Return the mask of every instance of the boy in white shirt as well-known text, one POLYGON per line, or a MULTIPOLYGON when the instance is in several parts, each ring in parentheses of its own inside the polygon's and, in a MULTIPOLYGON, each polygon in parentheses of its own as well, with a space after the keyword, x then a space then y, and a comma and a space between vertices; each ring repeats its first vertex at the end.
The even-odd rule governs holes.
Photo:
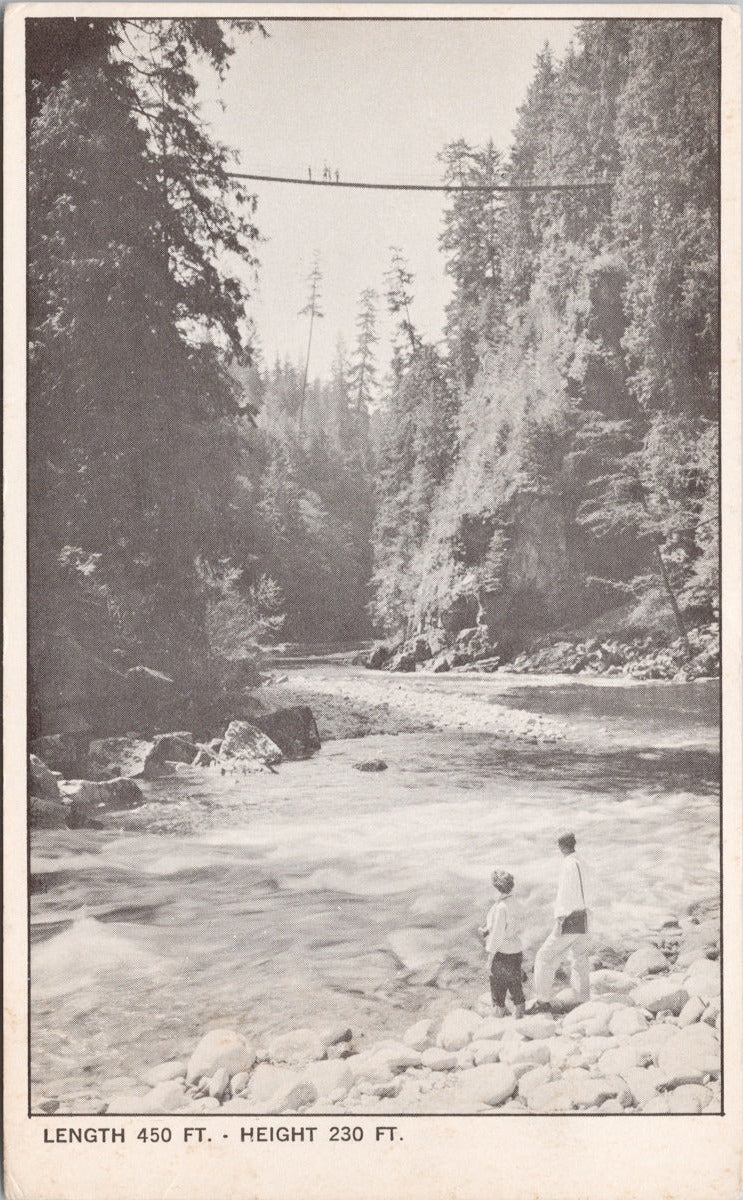
POLYGON ((520 933, 523 925, 523 910, 518 900, 513 897, 514 878, 511 873, 502 869, 495 869, 492 875, 492 883, 499 895, 487 914, 485 925, 479 930, 484 939, 490 970, 490 986, 494 1015, 502 1017, 506 1015, 506 994, 510 994, 515 1018, 524 1016, 525 1001, 521 978, 523 951, 520 933))

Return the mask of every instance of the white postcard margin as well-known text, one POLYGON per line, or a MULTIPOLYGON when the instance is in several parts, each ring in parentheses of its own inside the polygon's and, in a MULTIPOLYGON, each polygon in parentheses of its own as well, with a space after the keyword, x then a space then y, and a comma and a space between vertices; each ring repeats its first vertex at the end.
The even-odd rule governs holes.
POLYGON ((10 5, 5 18, 5 469, 4 892, 5 978, 4 1183, 10 1200, 211 1200, 215 1195, 242 1200, 583 1200, 737 1200, 743 1193, 741 1162, 743 1135, 741 806, 741 550, 740 275, 740 14, 735 6, 675 4, 637 5, 151 4, 48 4, 10 5), (574 17, 718 17, 722 24, 722 487, 723 718, 724 1026, 724 1116, 546 1117, 346 1117, 343 1122, 364 1127, 363 1143, 328 1143, 331 1118, 120 1117, 28 1118, 26 782, 25 304, 25 138, 23 21, 25 17, 126 15, 389 17, 574 17), (126 1144, 44 1144, 44 1130, 66 1125, 95 1129, 103 1125, 126 1129, 126 1144), (316 1126, 314 1143, 239 1143, 240 1124, 316 1126), (173 1129, 172 1143, 153 1145, 133 1140, 143 1125, 173 1129), (205 1123, 210 1143, 183 1142, 183 1126, 205 1123), (399 1139, 375 1141, 377 1125, 396 1124, 399 1139))

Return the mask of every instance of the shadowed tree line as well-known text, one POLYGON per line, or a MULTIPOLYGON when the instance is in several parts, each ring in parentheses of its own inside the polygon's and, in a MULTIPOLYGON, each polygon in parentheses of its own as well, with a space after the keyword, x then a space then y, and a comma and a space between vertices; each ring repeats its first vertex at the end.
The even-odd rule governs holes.
MULTIPOLYGON (((207 658, 244 654, 251 642, 283 631, 287 637, 349 637, 367 620, 372 488, 367 406, 374 379, 372 355, 363 358, 355 378, 344 358, 330 384, 308 388, 304 426, 297 412, 298 381, 291 365, 263 370, 248 312, 260 241, 254 196, 229 175, 234 159, 215 139, 199 113, 197 74, 206 67, 223 78, 238 39, 262 37, 261 25, 249 20, 64 19, 27 21, 29 178, 28 365, 30 636, 32 682, 41 673, 61 634, 105 660, 140 661, 198 684, 207 658)), ((369 350, 375 337, 367 310, 364 336, 369 350)))

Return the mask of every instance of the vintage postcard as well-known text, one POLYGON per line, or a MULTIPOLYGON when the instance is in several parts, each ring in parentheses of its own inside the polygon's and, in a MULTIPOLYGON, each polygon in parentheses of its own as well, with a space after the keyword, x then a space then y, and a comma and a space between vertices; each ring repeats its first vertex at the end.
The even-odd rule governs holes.
POLYGON ((741 1016, 740 29, 737 9, 720 5, 38 4, 6 8, 5 1193, 15 1200, 486 1200, 734 1200, 741 1195, 741 1016))

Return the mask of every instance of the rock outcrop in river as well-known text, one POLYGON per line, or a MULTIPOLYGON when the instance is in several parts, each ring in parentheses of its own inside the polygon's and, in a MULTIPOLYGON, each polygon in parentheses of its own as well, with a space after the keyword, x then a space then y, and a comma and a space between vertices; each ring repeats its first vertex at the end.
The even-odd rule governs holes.
POLYGON ((42 737, 32 744, 36 750, 48 750, 54 761, 81 768, 88 777, 65 779, 63 770, 54 771, 34 752, 29 757, 28 780, 29 819, 31 828, 101 828, 100 817, 141 806, 146 799, 136 779, 155 780, 185 765, 205 768, 218 767, 223 773, 272 771, 284 758, 306 758, 320 748, 321 743, 313 713, 306 704, 264 712, 260 721, 231 720, 221 737, 204 744, 197 741, 190 730, 160 734, 151 739, 133 734, 90 741, 85 751, 78 737, 73 758, 66 755, 58 737, 42 737), (275 733, 275 741, 267 731, 275 733))

